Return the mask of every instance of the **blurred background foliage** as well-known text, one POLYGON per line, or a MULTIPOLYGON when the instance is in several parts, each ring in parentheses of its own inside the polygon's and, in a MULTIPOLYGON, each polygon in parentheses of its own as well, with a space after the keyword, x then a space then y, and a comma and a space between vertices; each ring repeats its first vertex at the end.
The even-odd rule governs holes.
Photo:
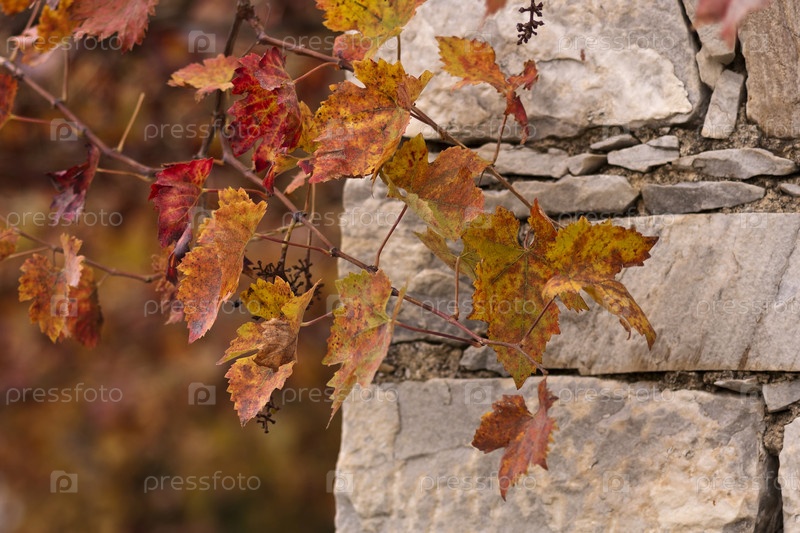
MULTIPOLYGON (((188 346, 186 324, 164 325, 165 317, 152 312, 159 298, 152 286, 96 271, 105 321, 99 346, 90 351, 70 340, 54 345, 27 318, 28 303, 18 303, 17 287, 23 256, 0 264, 0 532, 121 532, 333 531, 333 498, 328 486, 338 450, 340 415, 325 429, 331 411, 326 384, 336 369, 321 366, 330 320, 301 331, 298 364, 283 390, 273 396, 280 409, 268 435, 253 421, 242 429, 226 391, 225 366, 216 365, 239 325, 250 318, 239 309, 222 314, 206 337, 188 346), (215 387, 216 401, 213 405, 190 405, 189 388, 193 382, 215 387), (51 473, 57 471, 77 474, 77 492, 51 492, 51 473), (57 393, 40 401, 18 398, 25 388, 57 393), (217 490, 190 489, 191 479, 211 481, 218 471, 217 490), (144 491, 152 475, 165 482, 156 490, 144 491), (183 490, 173 490, 172 479, 184 480, 183 490), (103 386, 108 401, 93 400, 103 386)), ((112 147, 120 140, 141 92, 146 97, 125 145, 125 153, 150 166, 191 159, 202 144, 201 130, 210 122, 214 96, 196 103, 191 89, 166 86, 173 71, 221 52, 237 7, 235 0, 161 1, 143 43, 124 55, 101 44, 91 50, 74 41, 67 52, 59 51, 27 71, 53 94, 60 95, 65 63, 68 57, 68 106, 112 147), (213 33, 212 48, 191 52, 190 32, 213 33)), ((148 200, 149 184, 130 176, 98 173, 89 192, 82 222, 73 225, 36 223, 32 214, 48 213, 54 190, 45 173, 65 169, 86 160, 83 142, 52 140, 49 125, 10 121, 0 132, 0 214, 20 220, 19 228, 55 244, 63 231, 85 241, 80 253, 107 266, 142 274, 150 274, 152 255, 159 253, 155 210, 148 200)), ((329 51, 332 41, 312 0, 271 0, 254 3, 270 34, 329 51)), ((339 71, 324 68, 298 84, 298 95, 314 109, 328 95, 328 85, 344 78, 339 71)), ((61 117, 43 100, 20 83, 14 115, 48 120, 61 117)), ((312 273, 324 282, 322 298, 305 317, 319 316, 334 285, 335 262, 315 256, 312 273)), ((340 188, 325 185, 317 193, 318 210, 334 214, 324 219, 335 222, 340 208, 340 188)), ((248 186, 242 177, 216 166, 206 187, 248 186)), ((0 16, 0 43, 23 30, 28 12, 12 17, 0 16)), ((267 263, 277 260, 278 248, 263 242, 251 245, 247 257, 267 263)), ((255 33, 244 24, 234 53, 264 52, 265 46, 253 46, 255 33)), ((295 78, 317 65, 318 61, 288 54, 287 68, 295 78)), ((271 202, 260 230, 280 225, 287 215, 278 202, 271 202)), ((338 227, 332 223, 322 230, 338 243, 338 227)), ((125 169, 117 163, 101 157, 101 168, 125 169)), ((19 250, 30 250, 38 245, 20 238, 19 250)), ((302 206, 305 192, 297 192, 293 200, 302 206)), ((218 143, 213 144, 212 155, 220 156, 218 143)), ((289 182, 285 176, 276 183, 281 188, 289 182)))

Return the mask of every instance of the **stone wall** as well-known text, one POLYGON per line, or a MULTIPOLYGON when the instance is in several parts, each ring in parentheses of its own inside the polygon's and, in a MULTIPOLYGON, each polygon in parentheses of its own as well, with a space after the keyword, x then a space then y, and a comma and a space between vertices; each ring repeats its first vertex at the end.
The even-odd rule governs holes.
MULTIPOLYGON (((607 217, 660 238, 645 266, 624 271, 621 278, 659 333, 652 350, 636 335, 629 339, 614 317, 596 308, 582 314, 562 313, 562 335, 550 342, 544 360, 552 390, 561 398, 551 410, 559 425, 545 471, 535 466, 503 503, 495 480, 502 450, 485 455, 469 445, 480 418, 501 395, 515 389, 490 349, 474 349, 401 329, 372 387, 357 391, 344 405, 343 442, 334 482, 339 531, 800 531, 800 365, 800 250, 800 168, 800 93, 798 89, 800 4, 782 0, 747 18, 733 47, 718 38, 718 27, 692 28, 696 0, 544 2, 545 24, 527 46, 516 46, 517 6, 509 6, 480 25, 483 0, 428 0, 401 36, 405 69, 415 75, 438 64, 434 35, 464 35, 490 41, 505 72, 517 72, 528 58, 536 59, 541 79, 523 99, 535 132, 527 145, 503 144, 496 166, 529 199, 536 197, 550 216, 564 223, 579 213, 598 221, 607 217)), ((476 86, 453 91, 454 78, 441 72, 430 83, 417 105, 455 135, 490 159, 505 102, 492 88, 476 86)), ((408 213, 381 256, 381 265, 396 285, 407 284, 410 295, 453 313, 453 275, 416 238, 424 224, 408 213)), ((379 183, 350 179, 345 186, 341 247, 353 256, 370 259, 402 208, 379 183)), ((526 208, 509 193, 484 177, 488 210, 500 204, 524 218, 526 208)), ((404 305, 399 319, 416 327, 441 328, 436 318, 404 305)), ((460 316, 469 315, 471 284, 461 280, 460 316)), ((535 377, 521 389, 532 411, 536 408, 535 377)), ((408 132, 436 140, 435 133, 413 123, 408 132)), ((355 270, 343 262, 342 273, 355 270)))

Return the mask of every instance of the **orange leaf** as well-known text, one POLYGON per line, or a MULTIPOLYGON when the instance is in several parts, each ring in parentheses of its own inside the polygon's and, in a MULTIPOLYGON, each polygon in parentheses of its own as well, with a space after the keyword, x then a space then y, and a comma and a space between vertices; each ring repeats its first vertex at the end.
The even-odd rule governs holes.
POLYGON ((153 255, 152 268, 153 272, 162 275, 156 282, 154 289, 157 294, 160 295, 159 310, 162 313, 168 312, 166 324, 171 324, 180 322, 184 320, 182 305, 177 299, 177 292, 178 288, 177 284, 172 282, 165 274, 169 265, 169 259, 173 253, 175 246, 171 245, 162 249, 161 253, 157 255, 153 255))
POLYGON ((116 33, 123 52, 131 50, 133 46, 142 42, 148 25, 148 18, 155 13, 155 8, 159 0, 77 0, 73 10, 72 18, 80 23, 75 34, 79 38, 90 34, 101 40, 108 38, 116 33))
POLYGON ((67 318, 71 312, 67 282, 64 273, 55 267, 48 258, 38 254, 33 254, 20 268, 22 275, 19 279, 19 302, 32 300, 29 310, 29 316, 32 323, 38 323, 41 331, 49 337, 52 342, 56 341, 67 327, 67 318))
POLYGON ((360 87, 348 81, 340 83, 318 110, 315 119, 319 129, 318 146, 313 161, 313 173, 309 181, 316 183, 344 177, 366 176, 374 174, 395 152, 410 118, 408 110, 432 76, 430 72, 424 72, 420 78, 407 75, 400 63, 390 64, 382 60, 378 62, 367 60, 355 63, 355 75, 366 87, 360 87))
POLYGON ((0 231, 0 262, 15 252, 17 241, 19 236, 17 232, 14 228, 6 228, 0 231))
POLYGON ((485 2, 486 6, 486 10, 484 15, 484 19, 485 18, 494 14, 500 10, 500 9, 504 8, 507 3, 507 0, 486 0, 485 2))
POLYGON ((177 241, 188 228, 191 233, 192 222, 192 211, 196 205, 206 180, 213 166, 213 158, 208 158, 166 165, 164 169, 156 173, 157 181, 151 185, 151 191, 148 199, 152 200, 159 212, 158 221, 158 235, 161 246, 165 247, 177 241))
POLYGON ((207 95, 218 90, 224 91, 233 88, 232 77, 238 65, 238 60, 234 57, 219 54, 217 57, 205 59, 202 63, 193 63, 174 72, 168 82, 169 86, 191 86, 196 88, 195 100, 199 101, 207 95))
POLYGON ((18 81, 13 77, 6 74, 0 74, 0 129, 6 123, 11 115, 18 87, 18 81))
POLYGON ((490 163, 481 159, 471 150, 459 147, 451 147, 441 152, 432 164, 428 164, 428 151, 423 137, 419 135, 405 143, 383 167, 389 182, 390 196, 401 199, 427 224, 447 239, 458 240, 464 232, 467 223, 483 212, 484 200, 483 193, 474 183, 474 178, 482 172, 490 163), (402 194, 398 188, 404 189, 406 194, 402 194))
POLYGON ((256 363, 252 357, 236 360, 225 376, 229 381, 229 386, 227 390, 231 395, 242 426, 258 414, 261 409, 266 405, 275 389, 281 389, 292 372, 295 361, 290 362, 282 366, 276 371, 256 363))
POLYGON ((555 420, 548 415, 548 411, 557 399, 548 389, 545 378, 538 384, 538 395, 539 405, 535 414, 531 414, 527 408, 523 397, 518 395, 504 395, 502 399, 492 405, 493 410, 482 417, 480 425, 475 434, 472 445, 486 454, 500 448, 505 448, 498 475, 501 496, 505 500, 508 489, 527 473, 531 463, 547 469, 546 459, 553 432, 557 427, 555 420))
POLYGON ((31 0, 0 0, 0 9, 2 9, 3 13, 7 15, 13 15, 20 12, 24 11, 31 4, 31 0))
POLYGON ((237 288, 242 266, 245 248, 266 210, 266 202, 255 204, 243 189, 236 190, 228 188, 219 192, 219 208, 202 224, 197 246, 188 253, 177 268, 184 277, 179 285, 178 298, 182 303, 189 330, 189 342, 193 342, 204 335, 213 324, 223 303, 237 288))
POLYGON ((355 385, 368 386, 388 351, 394 328, 396 317, 402 301, 403 293, 399 296, 391 318, 385 310, 392 292, 391 283, 383 271, 379 270, 373 274, 363 270, 358 274, 351 274, 335 282, 342 305, 334 311, 334 320, 328 342, 328 351, 322 363, 326 365, 342 364, 327 385, 334 387, 331 420, 355 385))
POLYGON ((60 0, 56 9, 52 9, 49 5, 45 4, 42 10, 37 28, 37 38, 35 46, 38 52, 45 52, 65 43, 72 33, 76 23, 71 18, 71 11, 73 0, 60 0))

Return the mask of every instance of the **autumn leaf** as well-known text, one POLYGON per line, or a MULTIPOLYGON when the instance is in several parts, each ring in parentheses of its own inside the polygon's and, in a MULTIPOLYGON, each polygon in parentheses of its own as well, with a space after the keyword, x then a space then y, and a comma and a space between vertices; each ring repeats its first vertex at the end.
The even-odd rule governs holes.
POLYGON ((523 397, 518 395, 504 395, 502 399, 492 405, 492 411, 482 416, 481 423, 475 434, 472 445, 487 454, 499 448, 505 448, 498 473, 501 497, 505 500, 509 488, 528 472, 529 465, 533 463, 547 470, 546 459, 553 432, 557 427, 555 420, 547 413, 558 398, 547 388, 545 377, 538 385, 538 395, 539 405, 535 414, 531 414, 527 408, 523 397))
POLYGON ((37 39, 35 45, 38 52, 43 52, 48 51, 66 42, 72 33, 76 25, 71 16, 71 9, 73 4, 73 0, 59 0, 57 7, 54 9, 49 5, 45 4, 40 15, 39 22, 37 28, 37 39))
POLYGON ((16 246, 19 236, 17 232, 14 228, 6 228, 0 231, 0 261, 5 259, 16 251, 16 246))
POLYGON ((20 269, 22 274, 19 280, 19 302, 32 300, 29 309, 29 317, 32 323, 38 323, 41 330, 53 342, 60 338, 67 327, 67 318, 72 311, 69 299, 69 291, 66 278, 62 270, 58 269, 47 257, 38 254, 34 254, 23 263, 20 269))
POLYGON ((771 3, 771 0, 699 0, 696 11, 695 22, 700 24, 707 23, 722 22, 722 37, 732 46, 734 42, 737 29, 744 17, 750 13, 766 7, 771 3))
POLYGON ((191 231, 193 210, 196 206, 206 180, 213 166, 213 158, 207 158, 165 165, 164 169, 156 173, 156 182, 151 185, 151 191, 148 199, 152 201, 159 212, 158 221, 158 235, 161 246, 165 247, 179 240, 186 230, 191 231))
POLYGON ((12 76, 0 73, 0 129, 8 121, 12 113, 13 106, 17 92, 18 84, 17 80, 12 76))
POLYGON ((507 0, 485 0, 486 9, 484 19, 489 16, 493 15, 501 9, 505 7, 507 3, 507 0))
POLYGON ((593 226, 584 218, 557 231, 535 201, 529 219, 531 240, 526 236, 525 244, 518 242, 519 223, 512 213, 501 207, 492 215, 483 215, 471 223, 464 235, 465 244, 477 253, 481 260, 477 266, 472 318, 488 322, 490 339, 511 343, 520 343, 527 357, 508 347, 494 346, 501 363, 513 377, 518 389, 535 369, 551 336, 560 333, 558 325, 559 309, 552 301, 557 295, 568 309, 579 311, 589 308, 578 292, 583 289, 602 306, 619 317, 622 325, 629 333, 632 327, 644 335, 651 347, 655 337, 655 333, 642 311, 624 287, 614 279, 623 267, 641 265, 658 238, 641 236, 636 230, 612 226, 610 222, 593 226))
POLYGON ((373 274, 363 270, 358 274, 352 273, 346 277, 335 282, 342 306, 334 310, 334 319, 328 343, 328 351, 322 363, 326 365, 342 364, 327 385, 334 387, 331 420, 356 383, 365 387, 370 384, 377 370, 387 353, 392 336, 395 322, 402 301, 403 291, 399 296, 391 317, 387 314, 386 309, 392 290, 390 281, 384 272, 380 270, 373 274))
POLYGON ((325 13, 324 25, 334 31, 348 32, 355 30, 356 33, 350 33, 338 37, 334 45, 334 55, 349 60, 368 58, 387 40, 400 34, 402 30, 425 0, 366 0, 358 2, 351 2, 340 0, 317 0, 317 7, 325 13))
POLYGON ((10 16, 23 11, 31 4, 31 0, 0 0, 0 9, 2 9, 3 13, 10 16))
POLYGON ((100 152, 95 146, 89 144, 87 161, 66 170, 48 173, 58 193, 54 198, 50 206, 51 210, 56 210, 56 222, 62 219, 68 222, 73 222, 82 213, 87 192, 95 174, 99 160, 100 152))
POLYGON ((410 120, 410 107, 433 75, 427 70, 418 78, 406 74, 400 63, 390 64, 384 61, 365 60, 354 64, 355 75, 366 87, 360 87, 348 81, 340 83, 318 110, 315 118, 319 129, 319 136, 315 139, 318 145, 313 161, 313 173, 309 181, 316 183, 344 177, 368 176, 374 174, 394 153, 410 120))
POLYGON ((426 247, 455 272, 457 263, 460 274, 466 275, 473 281, 477 279, 476 268, 480 259, 474 251, 465 246, 463 250, 457 254, 450 250, 445 238, 428 227, 425 233, 419 233, 415 232, 415 234, 426 247))
POLYGON ((67 327, 62 333, 62 338, 71 337, 88 348, 95 348, 100 336, 100 329, 103 323, 103 318, 99 302, 93 268, 83 268, 78 286, 69 289, 70 307, 70 312, 67 317, 67 327))
POLYGON ((332 51, 334 56, 352 62, 358 61, 369 58, 378 50, 380 40, 367 38, 358 32, 353 33, 347 33, 340 35, 335 38, 332 51))
POLYGON ((522 73, 506 78, 496 63, 496 54, 490 44, 477 40, 470 40, 459 37, 437 37, 441 59, 444 64, 444 71, 463 80, 456 84, 456 88, 469 84, 487 83, 493 87, 502 95, 506 97, 506 107, 505 114, 513 116, 522 128, 521 143, 526 142, 529 132, 528 119, 523 104, 516 91, 520 86, 529 91, 538 78, 538 73, 534 61, 530 60, 525 63, 522 73))
MULTIPOLYGON (((599 304, 620 318, 620 322, 630 335, 631 327, 647 338, 649 348, 654 343, 656 334, 643 312, 626 288, 614 278, 624 267, 639 266, 650 256, 648 251, 657 243, 658 237, 646 237, 633 230, 612 225, 610 220, 593 226, 582 216, 578 221, 559 231, 557 237, 547 251, 546 258, 556 273, 548 281, 543 290, 543 298, 549 299, 557 295, 571 308, 570 301, 580 300, 580 291, 584 290, 599 304)), ((577 310, 588 308, 584 302, 577 301, 577 310)))
POLYGON ((169 86, 191 86, 196 88, 195 100, 199 101, 207 95, 219 90, 224 91, 233 88, 232 78, 239 63, 235 57, 220 54, 216 57, 206 59, 201 63, 193 63, 174 72, 168 82, 169 86))
POLYGON ((389 196, 402 200, 427 224, 447 239, 458 241, 466 228, 466 224, 483 212, 484 197, 481 189, 475 186, 474 180, 490 163, 477 156, 474 151, 460 147, 451 147, 441 152, 431 165, 428 161, 428 151, 424 140, 421 134, 405 143, 382 168, 388 180, 389 196), (406 190, 403 195, 399 189, 406 190))
POLYGON ((229 390, 243 426, 258 413, 268 401, 275 388, 280 388, 291 373, 297 358, 297 339, 303 315, 317 288, 316 284, 301 296, 294 296, 288 283, 277 277, 274 284, 260 279, 241 295, 243 305, 255 316, 264 320, 257 322, 247 322, 237 330, 237 336, 230 344, 219 364, 238 358, 226 375, 229 379, 229 390))
POLYGON ((273 284, 260 279, 241 295, 242 303, 249 312, 263 321, 245 323, 237 331, 237 338, 232 341, 224 356, 217 363, 221 364, 237 357, 253 356, 256 363, 276 371, 288 362, 296 360, 297 339, 303 315, 316 289, 316 285, 299 297, 294 296, 288 283, 278 277, 273 284))
POLYGON ((224 376, 229 380, 229 386, 227 390, 231 395, 242 426, 258 414, 261 409, 266 405, 275 389, 281 389, 292 372, 295 361, 290 362, 282 366, 276 371, 256 363, 253 357, 237 359, 224 376))
POLYGON ((189 329, 189 342, 193 342, 204 335, 213 324, 223 303, 237 288, 242 267, 245 248, 266 210, 266 202, 255 204, 243 189, 227 188, 219 192, 219 207, 201 226, 197 246, 188 253, 177 268, 184 277, 179 285, 178 298, 182 304, 189 329))
POLYGON ((171 324, 180 322, 184 320, 183 307, 181 303, 177 300, 177 295, 178 287, 177 283, 172 281, 166 273, 170 266, 170 261, 173 257, 175 246, 171 245, 162 249, 160 254, 153 255, 152 260, 152 271, 156 274, 164 274, 155 281, 154 291, 160 296, 159 307, 160 312, 164 313, 168 311, 166 324, 171 324))
POLYGON ((77 38, 81 38, 87 35, 95 36, 100 40, 107 39, 116 33, 122 51, 129 51, 137 44, 141 44, 148 25, 148 17, 154 15, 158 0, 77 0, 72 10, 72 18, 79 23, 76 33, 77 38))
POLYGON ((544 237, 536 232, 533 247, 524 247, 518 240, 519 223, 514 214, 499 206, 495 213, 482 215, 472 222, 463 236, 464 244, 476 252, 480 258, 476 271, 475 291, 473 295, 473 310, 469 318, 489 323, 488 333, 490 339, 511 343, 519 343, 528 357, 509 347, 493 346, 501 363, 514 379, 518 389, 524 382, 537 368, 534 362, 540 363, 547 343, 552 336, 560 333, 558 322, 559 311, 556 305, 547 305, 542 296, 542 289, 552 275, 552 271, 544 260, 544 237))
POLYGON ((68 286, 73 287, 77 287, 81 278, 81 272, 83 268, 84 255, 76 255, 82 245, 82 241, 73 236, 62 234, 60 238, 64 257, 64 274, 68 286))
POLYGON ((241 66, 236 69, 233 81, 233 94, 246 94, 245 98, 235 102, 228 112, 234 117, 230 125, 230 141, 233 152, 237 156, 242 154, 258 143, 253 159, 257 171, 268 170, 264 185, 272 192, 274 177, 279 173, 294 166, 287 155, 299 145, 302 128, 301 108, 298 102, 294 83, 285 69, 285 58, 277 48, 271 48, 261 57, 255 54, 249 54, 239 60, 241 66))

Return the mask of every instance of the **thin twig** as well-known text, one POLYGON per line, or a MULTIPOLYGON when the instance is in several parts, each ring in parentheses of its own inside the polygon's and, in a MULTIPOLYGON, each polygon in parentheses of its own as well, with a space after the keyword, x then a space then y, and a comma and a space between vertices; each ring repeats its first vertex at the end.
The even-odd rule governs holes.
POLYGON ((338 66, 337 63, 331 62, 325 62, 313 68, 299 77, 294 79, 293 82, 295 84, 305 79, 317 71, 330 66, 338 66))
POLYGON ((125 130, 116 148, 116 152, 122 152, 124 145, 126 139, 140 110, 145 96, 145 92, 141 92, 134 110, 125 130))
POLYGON ((109 147, 92 131, 62 102, 24 73, 22 69, 4 57, 0 56, 0 65, 20 80, 56 108, 67 119, 74 124, 74 128, 86 137, 88 141, 101 151, 105 156, 120 161, 136 170, 139 174, 148 175, 154 174, 159 170, 143 164, 109 147))
POLYGON ((420 328, 399 322, 395 322, 396 326, 401 328, 420 333, 436 336, 453 340, 463 343, 469 344, 475 347, 479 347, 483 345, 474 339, 470 339, 456 336, 441 332, 420 328))
POLYGON ((394 223, 380 245, 376 255, 375 262, 375 267, 379 267, 380 258, 381 254, 389 239, 402 219, 407 210, 408 206, 407 204, 404 204, 402 210, 394 223))
POLYGON ((329 311, 329 312, 319 316, 309 321, 305 322, 301 322, 300 327, 307 327, 312 325, 318 322, 331 317, 333 316, 333 311, 329 311))

